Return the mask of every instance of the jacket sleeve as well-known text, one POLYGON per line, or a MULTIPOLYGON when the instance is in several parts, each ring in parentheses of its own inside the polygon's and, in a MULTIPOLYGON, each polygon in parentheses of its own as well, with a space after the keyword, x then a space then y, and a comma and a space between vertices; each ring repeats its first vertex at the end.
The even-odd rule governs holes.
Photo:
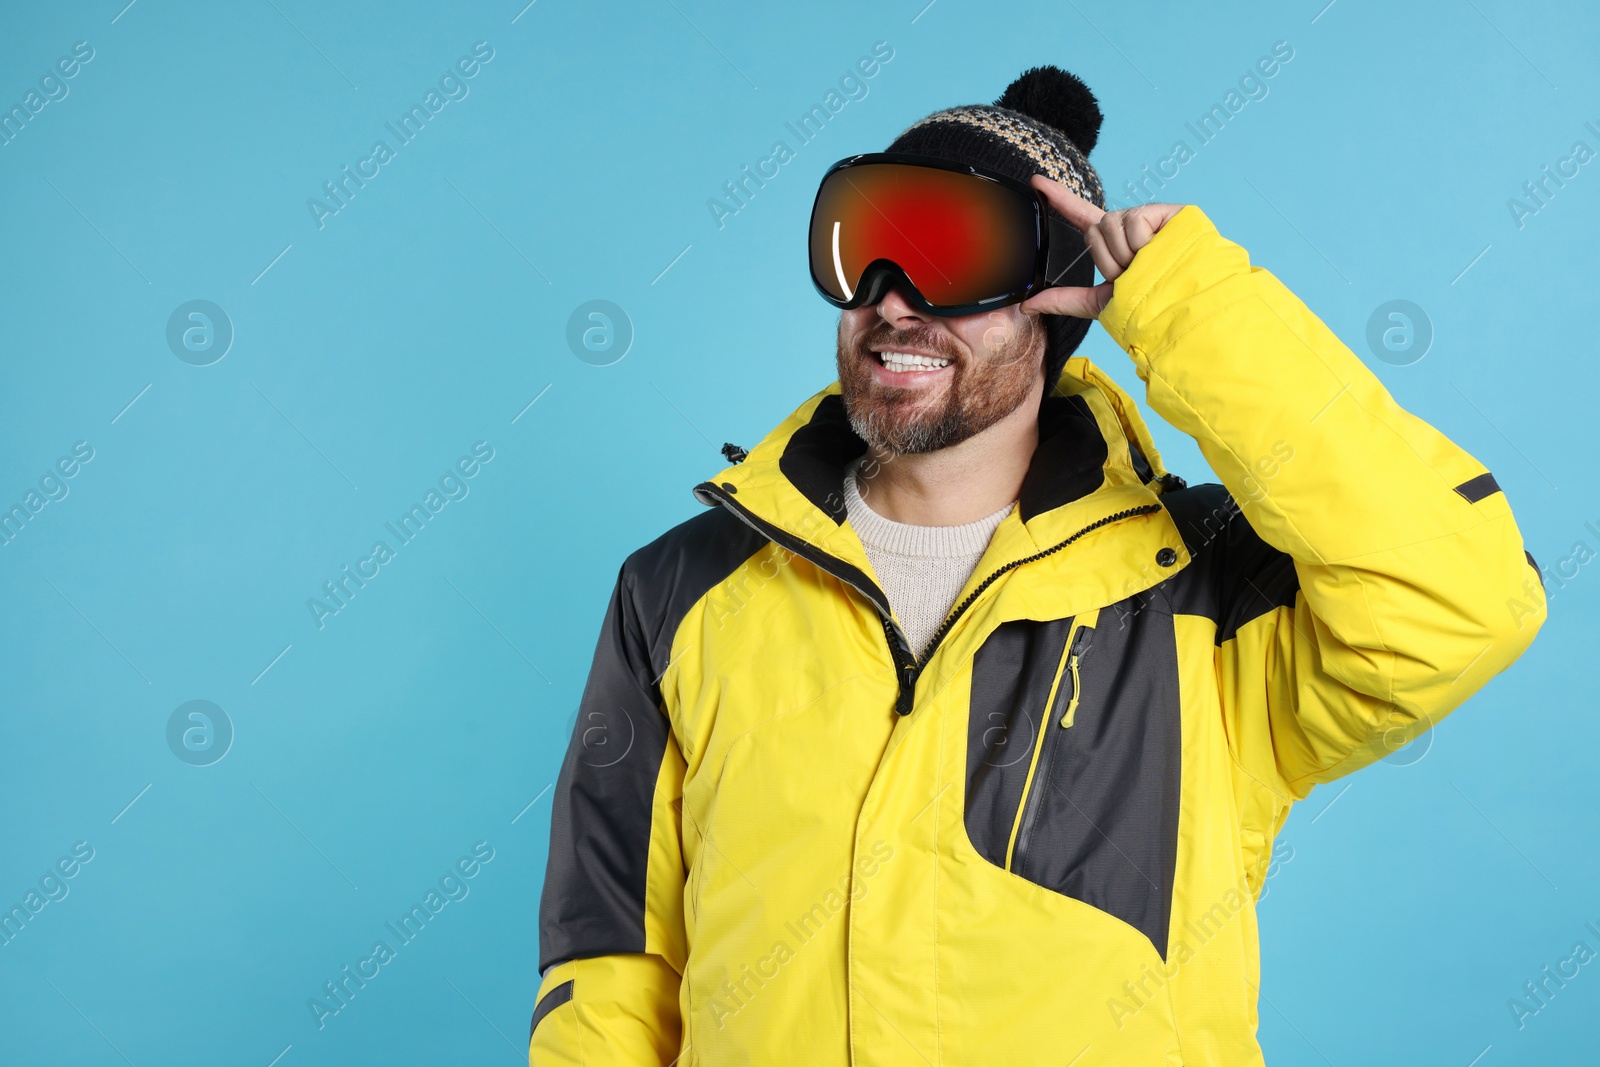
POLYGON ((683 910, 684 871, 680 817, 684 762, 666 716, 653 662, 650 627, 641 613, 629 567, 625 563, 614 589, 553 797, 548 865, 540 906, 540 981, 530 1028, 529 1067, 667 1064, 679 1057, 680 1045, 679 988, 686 955, 683 910))
POLYGON ((1428 424, 1403 410, 1359 359, 1270 272, 1250 264, 1246 250, 1220 236, 1202 210, 1190 204, 1169 220, 1118 279, 1099 321, 1133 359, 1153 410, 1192 437, 1233 498, 1239 512, 1216 530, 1221 557, 1216 663, 1228 741, 1239 770, 1274 794, 1279 824, 1293 798, 1381 758, 1429 728, 1522 654, 1546 617, 1543 589, 1505 497, 1483 465, 1428 424))

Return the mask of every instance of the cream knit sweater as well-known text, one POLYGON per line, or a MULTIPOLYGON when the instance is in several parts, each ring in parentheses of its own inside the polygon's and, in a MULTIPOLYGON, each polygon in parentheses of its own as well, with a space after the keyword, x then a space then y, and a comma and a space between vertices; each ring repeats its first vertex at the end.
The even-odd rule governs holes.
POLYGON ((892 521, 870 509, 857 487, 856 474, 864 456, 850 465, 843 484, 848 519, 861 541, 892 608, 919 659, 985 551, 995 529, 1015 505, 1015 501, 986 517, 969 523, 952 526, 923 526, 892 521))

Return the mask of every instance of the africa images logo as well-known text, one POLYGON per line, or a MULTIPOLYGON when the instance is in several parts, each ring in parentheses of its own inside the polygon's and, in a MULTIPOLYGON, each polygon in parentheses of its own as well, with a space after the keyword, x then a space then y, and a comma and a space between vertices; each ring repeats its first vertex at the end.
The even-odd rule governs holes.
POLYGON ((355 997, 392 962, 397 959, 400 951, 420 936, 449 904, 464 901, 471 892, 471 882, 496 855, 493 846, 484 839, 473 844, 470 854, 462 856, 437 879, 436 886, 428 886, 420 902, 415 902, 397 918, 383 924, 388 936, 374 942, 370 952, 352 965, 343 965, 335 977, 324 982, 321 992, 307 999, 307 1006, 319 1031, 326 1027, 326 1020, 348 1008, 355 997))
POLYGON ((397 158, 399 150, 420 135, 431 119, 442 112, 449 103, 464 101, 471 91, 468 81, 495 57, 495 51, 485 40, 473 44, 472 56, 462 56, 438 78, 437 89, 429 87, 420 103, 414 103, 393 122, 385 123, 385 127, 394 138, 393 147, 384 138, 374 142, 367 156, 356 161, 353 171, 349 164, 344 165, 336 179, 324 182, 323 191, 326 199, 308 198, 306 205, 319 231, 325 228, 327 218, 338 214, 368 182, 378 177, 384 167, 397 158))
POLYGON ((740 213, 766 184, 780 174, 782 167, 797 157, 797 148, 808 144, 822 133, 828 122, 851 102, 864 100, 870 92, 868 81, 896 56, 893 46, 884 39, 873 43, 870 56, 862 56, 837 79, 837 89, 830 87, 820 103, 815 103, 795 119, 784 123, 785 130, 795 139, 797 147, 791 147, 786 139, 775 140, 768 155, 755 162, 754 169, 748 164, 743 165, 737 178, 722 183, 726 200, 720 196, 709 198, 706 203, 712 219, 720 231, 725 227, 725 220, 740 213))
POLYGON ((393 547, 386 539, 374 542, 368 555, 357 560, 353 567, 345 563, 335 579, 323 582, 323 596, 308 597, 306 606, 317 629, 322 631, 328 618, 335 616, 348 607, 359 591, 382 573, 382 568, 397 558, 399 549, 411 543, 450 502, 464 500, 470 493, 470 482, 495 456, 495 449, 485 439, 473 444, 470 456, 464 455, 438 479, 437 488, 429 487, 419 503, 415 503, 394 521, 385 523, 385 528, 394 539, 393 547))

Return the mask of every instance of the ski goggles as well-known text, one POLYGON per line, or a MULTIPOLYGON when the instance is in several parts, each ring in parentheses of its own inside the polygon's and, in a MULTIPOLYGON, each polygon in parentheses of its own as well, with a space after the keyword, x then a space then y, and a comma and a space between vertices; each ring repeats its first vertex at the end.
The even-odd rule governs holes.
POLYGON ((1093 266, 1079 231, 1054 214, 1042 192, 1007 176, 940 159, 897 153, 855 155, 834 164, 823 177, 812 211, 809 239, 810 274, 818 292, 841 310, 875 304, 896 287, 918 310, 938 316, 961 316, 1018 303, 1074 274, 1074 284, 1093 284, 1093 266))

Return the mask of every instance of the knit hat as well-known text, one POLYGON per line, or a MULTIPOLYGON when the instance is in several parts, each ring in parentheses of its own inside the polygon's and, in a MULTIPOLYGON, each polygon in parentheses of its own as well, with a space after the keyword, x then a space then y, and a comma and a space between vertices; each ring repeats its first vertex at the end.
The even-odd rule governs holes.
MULTIPOLYGON (((955 107, 935 112, 904 130, 886 151, 917 154, 980 167, 1027 183, 1033 174, 1042 173, 1103 209, 1105 202, 1100 178, 1087 159, 1097 140, 1103 117, 1093 94, 1080 78, 1051 65, 1028 69, 1012 83, 992 106, 976 105, 955 107)), ((1095 268, 1078 231, 1053 209, 1049 212, 1052 253, 1046 270, 1050 285, 1093 286, 1095 268)), ((1088 332, 1089 319, 1047 314, 1042 316, 1047 334, 1045 365, 1047 394, 1054 388, 1063 365, 1088 332)))

